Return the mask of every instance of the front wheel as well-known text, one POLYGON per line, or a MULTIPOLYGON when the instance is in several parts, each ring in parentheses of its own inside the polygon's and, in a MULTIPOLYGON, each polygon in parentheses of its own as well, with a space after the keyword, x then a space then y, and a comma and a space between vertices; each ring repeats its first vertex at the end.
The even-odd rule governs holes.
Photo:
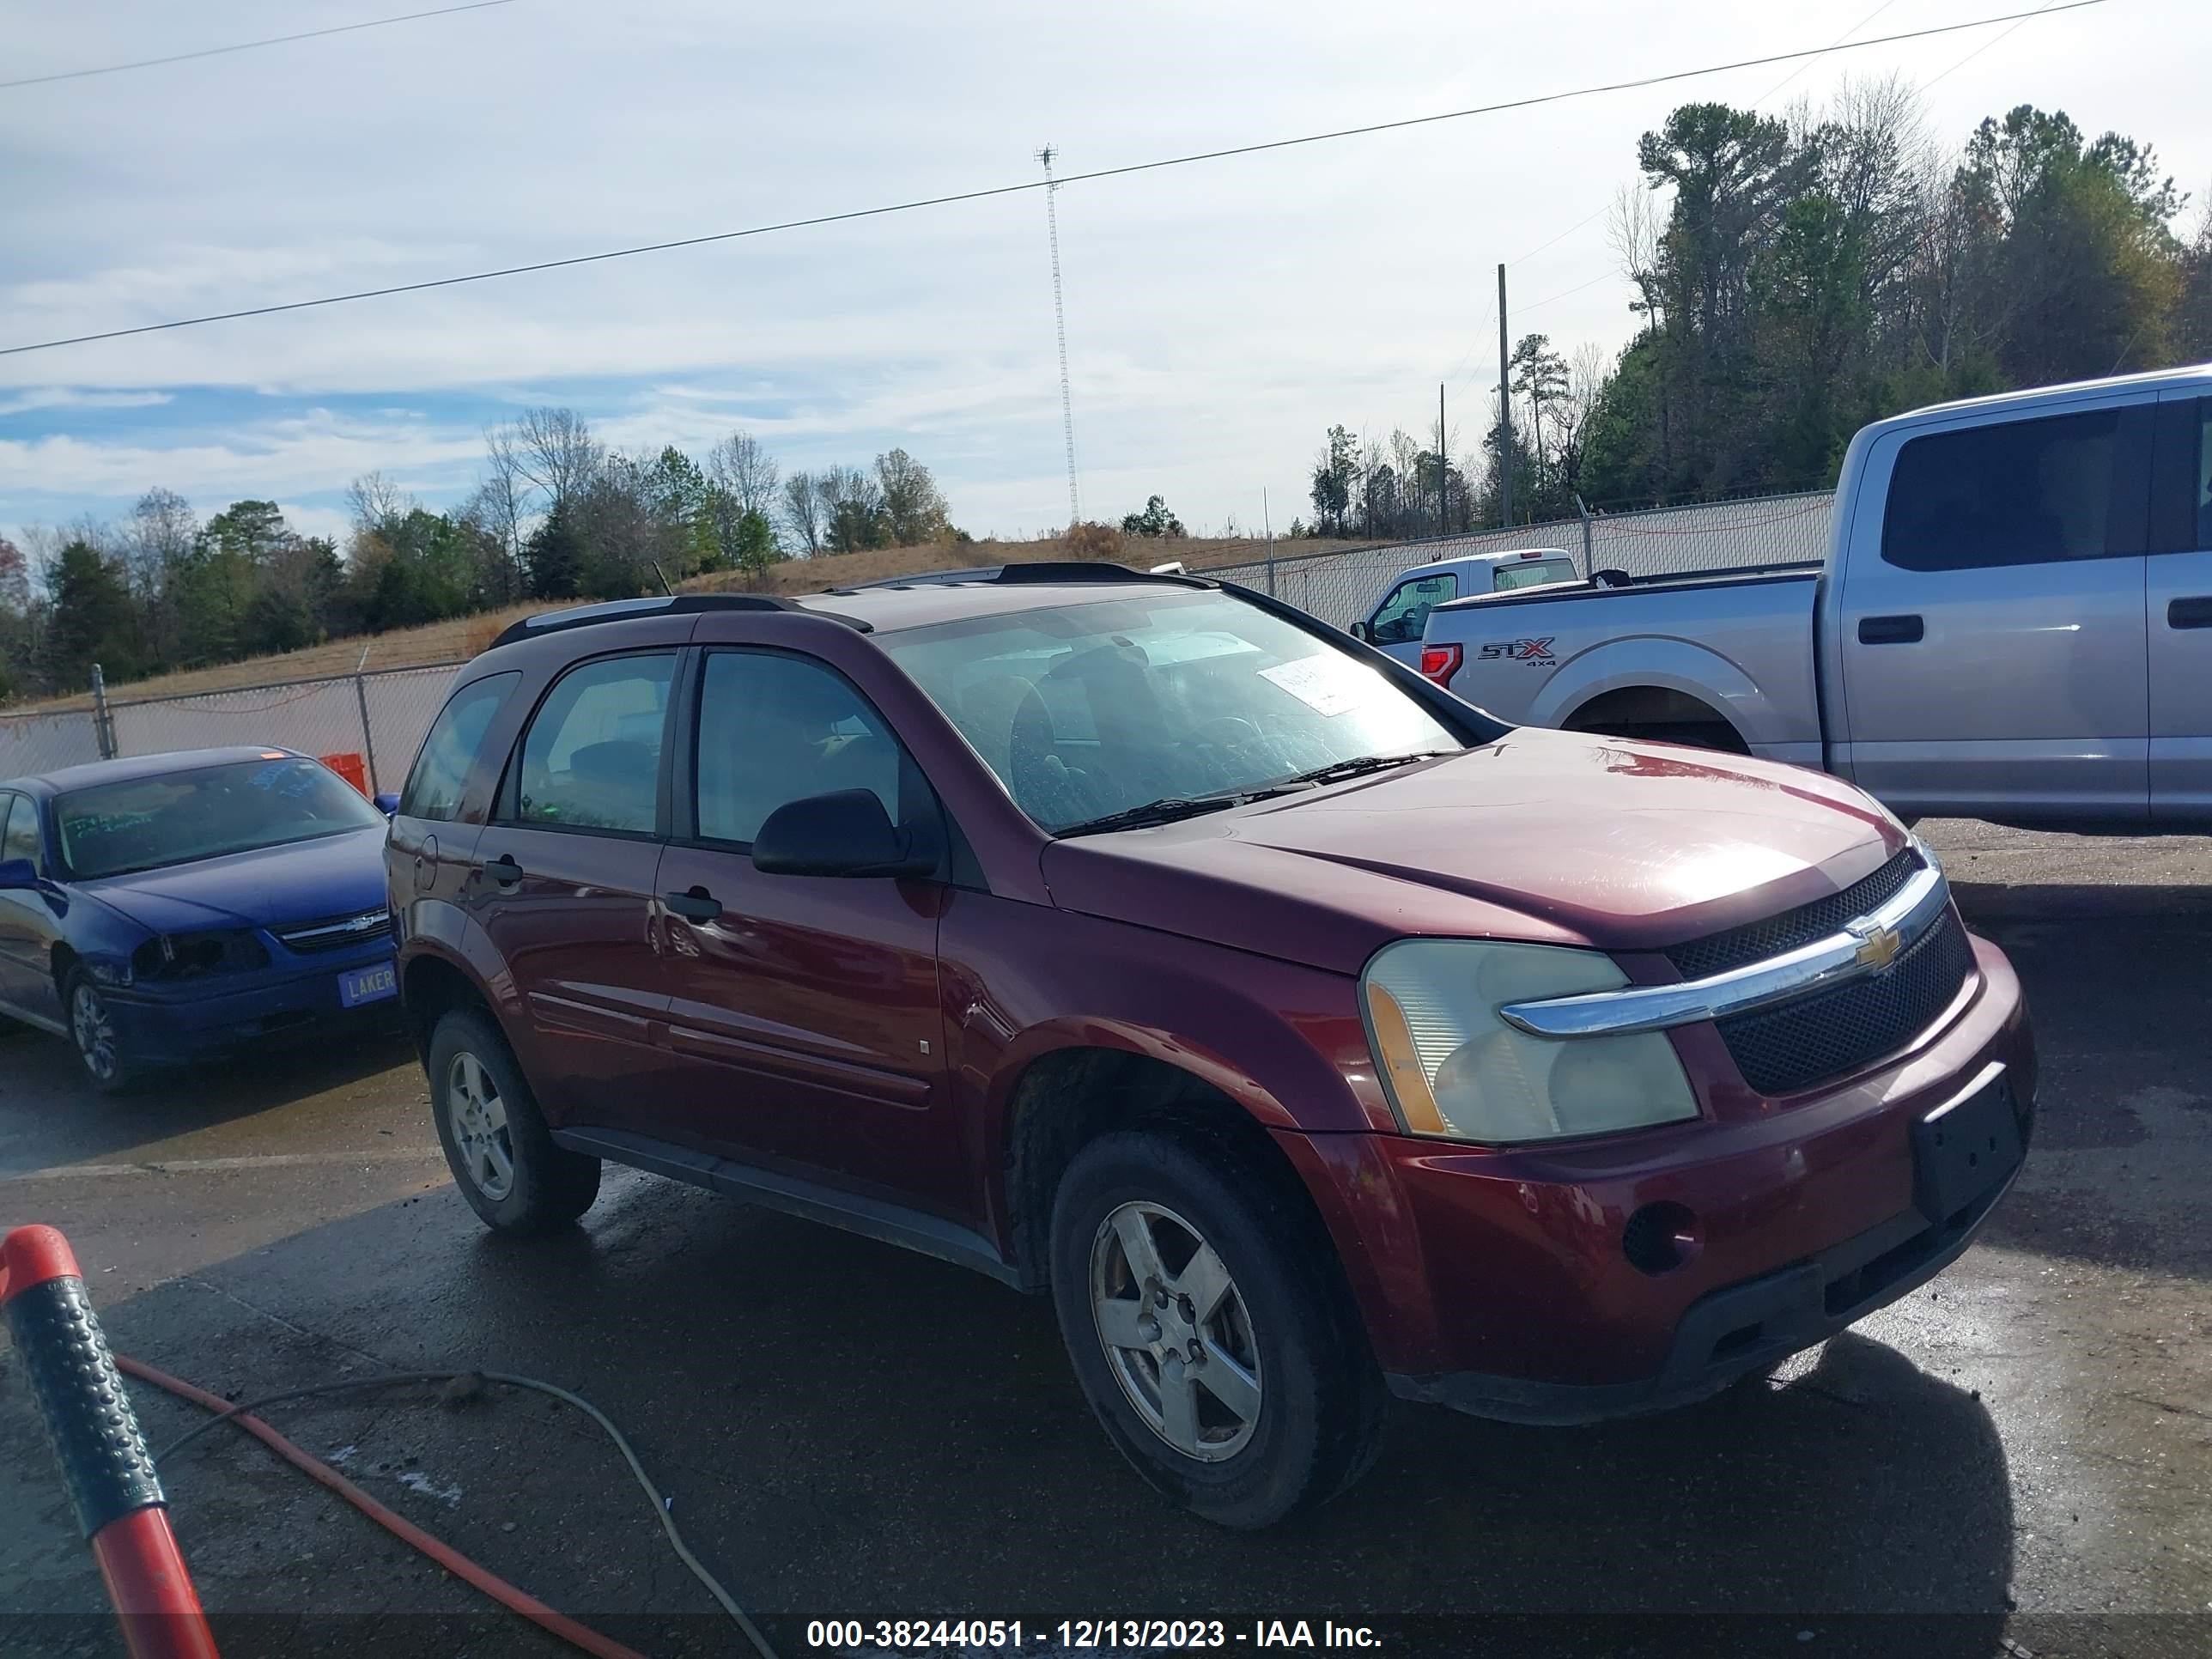
POLYGON ((556 1146, 513 1054, 488 1017, 471 1010, 454 1010, 438 1020, 427 1060, 436 1131, 458 1188, 484 1224, 496 1231, 522 1235, 549 1231, 580 1218, 596 1199, 600 1180, 600 1160, 556 1146))
POLYGON ((1380 1376, 1320 1224, 1232 1144, 1196 1129, 1115 1131, 1081 1149, 1062 1179, 1053 1209, 1051 1279, 1060 1329, 1085 1396, 1116 1447, 1150 1483, 1203 1517, 1235 1528, 1261 1528, 1334 1496, 1366 1470, 1379 1444, 1384 1398, 1380 1376))
POLYGON ((127 1054, 112 1012, 96 984, 79 968, 69 973, 64 988, 70 1039, 87 1080, 94 1090, 104 1094, 118 1093, 130 1087, 137 1072, 127 1054))

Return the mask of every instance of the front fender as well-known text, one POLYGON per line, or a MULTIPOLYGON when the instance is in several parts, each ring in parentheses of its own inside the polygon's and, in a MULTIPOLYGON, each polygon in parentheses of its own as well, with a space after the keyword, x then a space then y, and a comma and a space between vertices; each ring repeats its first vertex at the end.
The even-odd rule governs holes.
POLYGON ((1565 659, 1540 688, 1529 708, 1528 724, 1563 728, 1583 706, 1610 691, 1640 688, 1663 688, 1697 698, 1726 718, 1748 743, 1755 746, 1802 740, 1797 722, 1736 662, 1711 647, 1681 639, 1645 635, 1615 639, 1592 647, 1565 659))

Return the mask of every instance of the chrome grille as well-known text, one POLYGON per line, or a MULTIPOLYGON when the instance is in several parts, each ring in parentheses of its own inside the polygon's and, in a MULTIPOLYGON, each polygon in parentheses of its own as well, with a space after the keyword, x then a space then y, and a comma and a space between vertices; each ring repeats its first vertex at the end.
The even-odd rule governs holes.
POLYGON ((1747 1083, 1764 1095, 1786 1095, 1864 1067, 1900 1049, 1938 1019, 1957 995, 1974 967, 1971 943, 1955 913, 1948 909, 1932 928, 1886 969, 1776 1006, 1721 1018, 1715 1024, 1747 1083))
POLYGON ((1840 933, 1848 923, 1870 915, 1898 893, 1923 866, 1918 854, 1910 846, 1869 876, 1827 897, 1764 920, 1669 947, 1662 952, 1686 980, 1699 979, 1782 955, 1840 933))
POLYGON ((289 924, 269 930, 286 948, 298 954, 313 954, 348 948, 376 938, 390 936, 390 919, 386 909, 380 908, 289 924))

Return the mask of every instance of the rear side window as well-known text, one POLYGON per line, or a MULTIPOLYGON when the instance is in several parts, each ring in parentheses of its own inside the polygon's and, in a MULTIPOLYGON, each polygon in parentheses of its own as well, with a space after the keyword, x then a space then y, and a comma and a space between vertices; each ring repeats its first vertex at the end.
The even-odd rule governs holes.
POLYGON ((434 721, 404 786, 399 811, 406 816, 448 822, 458 814, 470 771, 491 720, 520 676, 510 672, 474 682, 457 690, 434 721))
POLYGON ((40 862, 40 844, 37 804, 27 795, 0 796, 0 823, 4 823, 4 831, 0 831, 0 863, 26 859, 36 865, 40 862))
POLYGON ((2212 550, 2212 398, 2163 403, 2158 411, 2151 550, 2157 552, 2212 550))
POLYGON ((514 816, 518 822, 556 827, 647 834, 656 829, 660 756, 677 655, 663 652, 597 659, 570 670, 557 681, 531 721, 523 740, 514 816))
POLYGON ((1440 573, 1402 582, 1389 593, 1377 611, 1371 626, 1373 641, 1384 643, 1407 642, 1421 639, 1429 611, 1436 605, 1456 598, 1456 578, 1451 573, 1440 573))
POLYGON ((2142 553, 2148 492, 2145 410, 2110 409, 2050 418, 1992 424, 1914 437, 1903 445, 1893 471, 1883 526, 1882 558, 1903 569, 1933 571, 2039 563, 2142 553))

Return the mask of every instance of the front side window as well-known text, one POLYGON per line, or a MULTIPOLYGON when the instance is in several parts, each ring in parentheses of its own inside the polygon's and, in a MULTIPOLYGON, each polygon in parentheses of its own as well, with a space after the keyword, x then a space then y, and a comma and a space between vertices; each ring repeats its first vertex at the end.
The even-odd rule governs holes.
POLYGON ((89 787, 58 796, 54 810, 61 862, 76 878, 90 879, 250 851, 384 826, 383 816, 354 788, 316 760, 272 754, 262 758, 89 787))
POLYGON ((884 649, 949 718, 1031 820, 1054 832, 1158 800, 1240 793, 1344 763, 1461 749, 1465 745, 1416 699, 1375 669, 1314 635, 1225 592, 1117 597, 890 632, 879 637, 884 649))
POLYGON ((37 803, 29 796, 18 794, 0 797, 0 864, 20 860, 30 861, 35 867, 40 863, 40 846, 37 803))
POLYGON ((516 672, 491 676, 459 689, 434 720, 403 791, 400 811, 406 816, 448 822, 458 814, 469 775, 492 718, 520 676, 516 672))
POLYGON ((1401 643, 1421 639, 1429 611, 1436 605, 1456 598, 1456 578, 1448 572, 1407 580, 1392 590, 1377 611, 1371 625, 1372 638, 1377 643, 1401 643))
POLYGON ((1915 437, 1904 443, 1893 470, 1882 535, 1882 559, 1905 570, 1935 571, 2057 562, 2142 552, 2142 501, 2126 501, 2127 491, 2143 488, 2140 476, 2130 465, 2122 410, 2108 409, 2076 415, 1984 425, 1915 437))
POLYGON ((571 669, 557 681, 533 717, 523 739, 513 812, 517 822, 551 827, 646 834, 656 829, 660 758, 676 658, 672 651, 602 659, 571 669))
POLYGON ((842 677, 822 665, 798 657, 770 652, 716 651, 707 658, 702 679, 696 732, 696 782, 698 833, 702 839, 749 845, 769 815, 782 805, 805 797, 859 788, 875 793, 892 822, 900 822, 902 750, 877 713, 842 677))

